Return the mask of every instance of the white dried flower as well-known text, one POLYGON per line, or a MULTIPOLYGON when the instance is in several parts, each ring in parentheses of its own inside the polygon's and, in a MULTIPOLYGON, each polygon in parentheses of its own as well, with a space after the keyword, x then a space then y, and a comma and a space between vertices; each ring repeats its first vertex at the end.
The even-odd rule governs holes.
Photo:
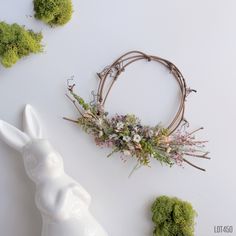
POLYGON ((133 138, 133 141, 137 143, 138 143, 142 140, 141 139, 140 135, 136 134, 135 134, 133 138))
POLYGON ((124 127, 124 123, 123 122, 119 122, 116 124, 116 128, 119 130, 123 128, 124 127))
POLYGON ((135 131, 131 131, 131 134, 132 136, 136 134, 136 132, 135 131))
POLYGON ((153 130, 148 130, 148 136, 151 137, 155 134, 154 133, 153 130))
POLYGON ((118 136, 115 134, 111 134, 113 135, 109 135, 109 139, 117 139, 118 136))
POLYGON ((92 112, 89 110, 88 110, 84 112, 83 116, 86 118, 90 118, 90 120, 93 116, 92 112))
POLYGON ((103 136, 103 131, 99 131, 99 132, 98 136, 101 137, 103 136))
POLYGON ((135 150, 135 147, 130 143, 127 144, 129 150, 131 150, 131 151, 135 150))
POLYGON ((160 129, 159 129, 155 132, 155 136, 158 136, 160 132, 160 129))
POLYGON ((100 118, 96 120, 96 125, 101 126, 102 126, 103 122, 104 121, 100 118))
POLYGON ((124 136, 123 139, 125 142, 128 142, 132 139, 128 136, 124 136))
POLYGON ((128 150, 123 150, 123 154, 126 156, 130 156, 131 154, 132 153, 128 150))

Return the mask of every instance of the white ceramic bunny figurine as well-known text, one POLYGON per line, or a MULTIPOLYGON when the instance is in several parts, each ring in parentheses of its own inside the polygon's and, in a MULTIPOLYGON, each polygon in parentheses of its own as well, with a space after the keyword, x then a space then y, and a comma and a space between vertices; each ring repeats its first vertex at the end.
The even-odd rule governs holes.
POLYGON ((22 154, 24 162, 25 169, 29 178, 35 182, 36 186, 36 190, 35 201, 37 206, 41 213, 43 221, 42 236, 107 236, 107 234, 101 226, 97 222, 91 214, 88 209, 91 201, 91 197, 82 186, 81 186, 64 172, 63 160, 59 153, 56 152, 50 144, 48 140, 44 139, 42 133, 42 128, 36 113, 30 105, 26 105, 24 112, 23 124, 24 128, 24 132, 23 132, 3 121, 0 121, 0 136, 2 140, 22 154))

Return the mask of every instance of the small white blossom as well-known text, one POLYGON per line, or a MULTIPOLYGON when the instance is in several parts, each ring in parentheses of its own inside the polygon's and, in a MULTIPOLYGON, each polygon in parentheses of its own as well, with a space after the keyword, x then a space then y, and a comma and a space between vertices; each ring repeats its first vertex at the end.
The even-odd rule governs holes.
POLYGON ((128 143, 127 145, 129 150, 131 151, 135 150, 135 148, 132 143, 128 143))
POLYGON ((132 139, 128 136, 124 136, 123 139, 125 142, 128 142, 132 139))
POLYGON ((123 128, 124 127, 124 123, 123 122, 119 122, 116 124, 116 128, 119 130, 123 128))
POLYGON ((103 131, 99 131, 99 132, 98 136, 101 137, 103 136, 103 131))
POLYGON ((148 130, 148 136, 151 137, 155 134, 154 133, 153 130, 148 130))
POLYGON ((90 118, 91 120, 92 116, 92 112, 90 110, 86 110, 83 115, 85 118, 90 118))
POLYGON ((98 112, 99 110, 102 114, 104 111, 104 106, 99 103, 97 105, 98 112))
POLYGON ((103 122, 104 121, 100 118, 96 120, 96 124, 99 126, 102 126, 103 122))
POLYGON ((136 134, 135 134, 133 138, 133 141, 137 143, 138 143, 142 140, 141 139, 140 135, 136 134))
POLYGON ((111 134, 113 135, 109 135, 109 139, 116 139, 118 136, 115 134, 111 134))
POLYGON ((132 153, 128 150, 124 150, 123 153, 125 156, 130 156, 131 154, 132 153))
POLYGON ((160 129, 159 129, 155 132, 155 136, 158 136, 160 133, 160 129))

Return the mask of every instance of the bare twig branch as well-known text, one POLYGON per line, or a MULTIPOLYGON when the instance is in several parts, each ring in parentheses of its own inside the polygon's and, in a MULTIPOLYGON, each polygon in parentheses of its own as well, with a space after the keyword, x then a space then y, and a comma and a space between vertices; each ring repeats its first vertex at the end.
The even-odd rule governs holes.
POLYGON ((200 167, 193 164, 185 159, 182 160, 191 166, 202 171, 206 171, 206 170, 200 167))

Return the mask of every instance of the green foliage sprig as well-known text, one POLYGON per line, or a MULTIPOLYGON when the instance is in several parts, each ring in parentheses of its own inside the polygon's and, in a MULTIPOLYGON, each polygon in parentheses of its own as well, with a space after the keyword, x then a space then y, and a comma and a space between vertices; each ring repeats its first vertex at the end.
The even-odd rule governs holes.
POLYGON ((43 48, 41 44, 42 37, 43 37, 41 33, 35 33, 31 30, 27 30, 26 28, 15 23, 16 24, 8 24, 4 22, 0 22, 0 54, 1 64, 5 67, 10 67, 16 63, 19 59, 30 54, 31 53, 37 53, 42 52, 43 48))
POLYGON ((70 0, 34 0, 34 5, 35 17, 38 19, 43 21, 43 22, 52 26, 57 26, 66 24, 70 19, 71 19, 73 10, 72 1, 70 0))
POLYGON ((171 198, 172 197, 162 196, 156 199, 151 208, 153 216, 152 215, 152 220, 155 225, 155 228, 153 232, 153 236, 194 236, 194 224, 195 218, 197 214, 190 203, 179 199, 175 197, 171 198))

